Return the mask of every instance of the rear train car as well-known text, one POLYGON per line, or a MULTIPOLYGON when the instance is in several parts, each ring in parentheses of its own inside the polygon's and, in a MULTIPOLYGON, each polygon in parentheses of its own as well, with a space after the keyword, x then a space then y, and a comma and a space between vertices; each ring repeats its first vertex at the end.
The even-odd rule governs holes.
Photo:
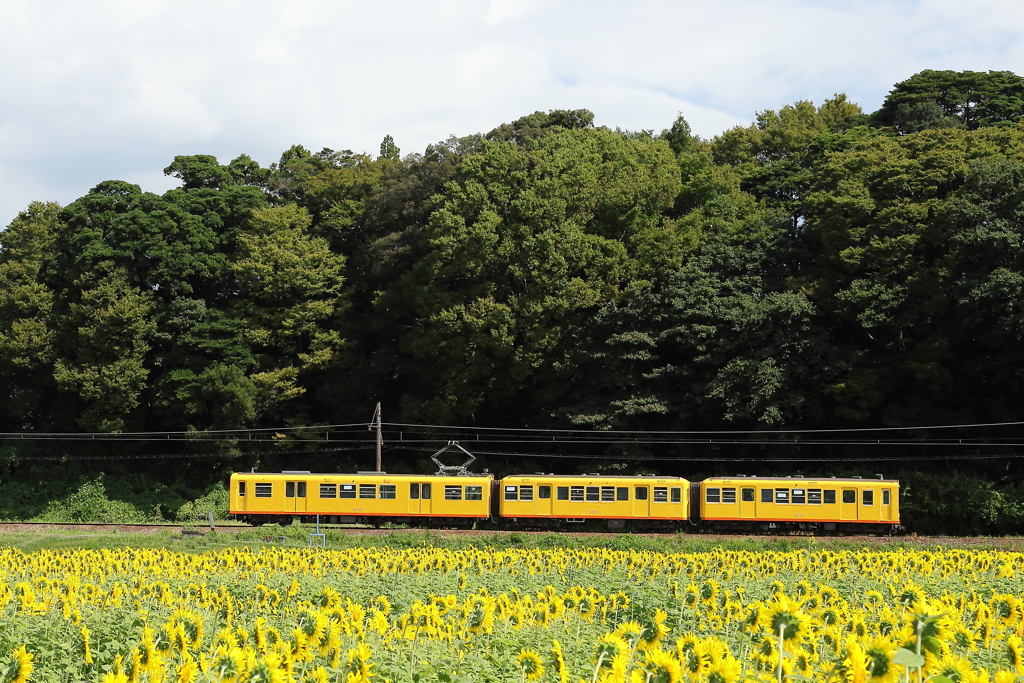
POLYGON ((686 522, 690 512, 687 480, 676 477, 535 474, 507 476, 498 482, 498 514, 506 524, 513 527, 550 529, 569 528, 586 524, 603 526, 609 530, 676 530, 686 522))
POLYGON ((379 525, 384 522, 417 525, 435 519, 451 526, 470 526, 477 521, 490 519, 493 476, 489 474, 466 476, 410 475, 391 475, 381 472, 366 472, 354 474, 339 474, 286 471, 281 473, 234 473, 230 478, 230 512, 239 519, 252 524, 277 523, 288 524, 297 516, 309 522, 319 515, 322 523, 355 523, 379 525))
POLYGON ((748 477, 714 477, 692 485, 691 506, 698 510, 704 529, 743 532, 818 531, 848 533, 892 533, 901 530, 899 503, 899 482, 895 480, 854 478, 848 479, 829 478, 823 479, 748 477))

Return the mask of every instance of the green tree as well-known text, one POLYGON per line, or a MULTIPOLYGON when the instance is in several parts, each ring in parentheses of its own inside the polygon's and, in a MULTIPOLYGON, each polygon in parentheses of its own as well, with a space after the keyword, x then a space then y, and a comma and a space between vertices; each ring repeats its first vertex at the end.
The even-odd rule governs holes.
POLYGON ((924 70, 906 80, 896 84, 872 119, 876 125, 892 127, 903 135, 931 128, 962 127, 971 130, 1005 121, 1016 121, 1024 117, 1024 79, 1009 71, 992 71, 986 72, 939 70, 924 70))
POLYGON ((486 142, 479 153, 463 158, 456 181, 450 182, 426 230, 431 248, 395 286, 378 297, 378 315, 413 314, 392 324, 412 326, 401 347, 415 360, 418 396, 409 391, 408 403, 425 401, 424 415, 471 415, 487 398, 507 397, 527 383, 537 369, 549 362, 559 342, 564 324, 572 314, 616 299, 624 286, 652 275, 667 264, 680 262, 685 237, 677 225, 663 216, 679 192, 679 169, 669 147, 661 140, 626 137, 604 129, 556 132, 521 146, 503 142, 486 142))
POLYGON ((1008 308, 1021 265, 1017 257, 1016 176, 1024 135, 1014 128, 989 128, 974 130, 936 129, 897 138, 883 137, 862 140, 852 148, 826 156, 813 168, 814 184, 804 203, 807 238, 819 245, 800 278, 816 305, 825 313, 848 368, 826 392, 837 402, 838 415, 847 419, 894 424, 1011 419, 1021 391, 1020 380, 1001 361, 1014 361, 1015 324, 1008 308))
POLYGON ((494 141, 506 141, 521 145, 530 140, 535 140, 561 130, 581 130, 593 128, 594 114, 585 108, 578 110, 552 110, 546 113, 538 111, 530 115, 522 117, 511 123, 501 125, 487 134, 487 139, 494 141))
POLYGON ((81 406, 77 421, 80 427, 89 431, 113 432, 122 431, 132 411, 139 406, 149 372, 144 363, 149 348, 148 339, 155 327, 148 317, 153 306, 152 297, 132 288, 124 271, 101 263, 101 268, 80 284, 80 295, 56 324, 61 334, 60 356, 55 362, 54 377, 59 390, 76 395, 81 406))
POLYGON ((39 428, 45 425, 45 408, 42 403, 47 391, 53 388, 52 372, 54 334, 49 324, 53 300, 53 294, 40 279, 41 266, 52 250, 54 238, 61 228, 60 206, 54 203, 34 202, 14 220, 0 236, 0 384, 4 389, 0 397, 3 407, 3 420, 13 429, 39 428))
POLYGON ((386 135, 381 144, 379 156, 382 158, 396 161, 400 160, 400 150, 395 143, 394 138, 390 135, 386 135))

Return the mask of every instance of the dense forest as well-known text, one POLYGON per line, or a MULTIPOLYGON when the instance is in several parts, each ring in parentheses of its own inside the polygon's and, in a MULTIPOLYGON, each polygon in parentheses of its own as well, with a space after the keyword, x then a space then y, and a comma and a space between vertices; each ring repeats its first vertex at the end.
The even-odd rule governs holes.
MULTIPOLYGON (((245 155, 224 164, 210 155, 177 156, 164 171, 182 182, 161 196, 122 181, 104 181, 67 206, 34 202, 0 234, 0 413, 3 516, 30 516, 100 475, 114 495, 164 517, 238 468, 370 469, 373 446, 341 451, 295 427, 366 422, 379 401, 390 423, 497 428, 668 431, 762 430, 742 443, 560 443, 503 449, 548 453, 550 460, 480 456, 491 471, 656 471, 693 477, 738 471, 899 476, 906 484, 905 518, 923 530, 1008 532, 1024 530, 1024 484, 1016 472, 1013 428, 946 431, 968 445, 867 444, 857 436, 842 444, 806 445, 789 430, 878 428, 885 439, 927 439, 933 432, 886 432, 895 427, 1015 422, 1024 415, 1024 79, 1009 72, 924 71, 896 85, 877 112, 867 113, 841 93, 822 103, 795 102, 709 140, 694 136, 682 115, 662 132, 596 128, 589 110, 536 112, 482 134, 454 137, 404 157, 389 135, 376 156, 293 146, 267 169, 245 155), (42 433, 117 433, 126 438, 23 439, 42 433), (191 433, 162 443, 126 437, 140 432, 191 433)), ((427 450, 389 450, 387 465, 398 470, 425 470, 427 450)))

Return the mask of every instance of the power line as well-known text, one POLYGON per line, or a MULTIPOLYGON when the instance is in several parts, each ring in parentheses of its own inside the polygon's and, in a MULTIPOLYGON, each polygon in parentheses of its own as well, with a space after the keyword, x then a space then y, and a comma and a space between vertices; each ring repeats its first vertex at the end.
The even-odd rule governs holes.
MULTIPOLYGON (((844 456, 840 458, 820 456, 766 457, 739 456, 735 457, 709 456, 692 456, 622 455, 606 456, 582 454, 558 454, 527 452, 488 451, 474 450, 473 454, 521 458, 573 459, 631 461, 696 462, 734 463, 743 462, 757 463, 776 462, 866 462, 927 461, 992 460, 1024 458, 1024 453, 1000 454, 973 454, 869 457, 871 456, 844 456)), ((391 446, 399 450, 429 452, 429 449, 409 446, 391 446)))
MULTIPOLYGON (((407 428, 429 430, 494 433, 571 435, 578 434, 594 437, 605 435, 656 435, 679 436, 714 435, 736 436, 740 435, 853 433, 868 433, 987 428, 1022 426, 1024 421, 971 423, 861 428, 725 430, 633 430, 611 429, 607 430, 489 427, 462 425, 435 425, 411 423, 381 422, 382 427, 407 428)), ((129 440, 133 437, 164 438, 177 437, 208 440, 210 436, 225 435, 307 432, 349 431, 365 430, 366 422, 358 423, 285 426, 258 428, 208 430, 178 430, 119 432, 0 432, 0 439, 9 440, 59 439, 57 438, 96 440, 103 438, 116 438, 129 440)))

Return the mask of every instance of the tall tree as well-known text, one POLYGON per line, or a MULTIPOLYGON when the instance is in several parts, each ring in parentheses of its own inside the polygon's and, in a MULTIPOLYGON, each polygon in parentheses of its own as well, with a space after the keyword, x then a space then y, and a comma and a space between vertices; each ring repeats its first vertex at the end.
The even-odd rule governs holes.
POLYGON ((60 206, 54 203, 34 202, 14 220, 0 236, 0 375, 2 420, 9 430, 48 427, 44 397, 53 387, 52 370, 54 334, 49 325, 54 295, 39 278, 43 263, 50 254, 55 236, 61 229, 60 206))
POLYGON ((896 84, 872 119, 876 125, 890 126, 903 135, 931 128, 963 127, 971 130, 1005 121, 1017 121, 1024 117, 1024 79, 1009 71, 992 71, 986 72, 939 70, 924 70, 906 80, 896 84))
POLYGON ((505 142, 484 142, 481 151, 462 160, 457 180, 448 184, 441 204, 432 215, 427 231, 430 249, 377 303, 378 316, 401 316, 392 324, 411 327, 403 336, 402 349, 417 361, 416 381, 408 400, 423 404, 423 416, 471 415, 485 400, 506 398, 527 383, 537 368, 550 361, 569 315, 615 299, 628 283, 651 276, 658 267, 678 261, 683 237, 677 225, 663 216, 679 192, 679 171, 673 155, 665 142, 648 137, 628 138, 608 130, 558 131, 521 146, 505 142))

